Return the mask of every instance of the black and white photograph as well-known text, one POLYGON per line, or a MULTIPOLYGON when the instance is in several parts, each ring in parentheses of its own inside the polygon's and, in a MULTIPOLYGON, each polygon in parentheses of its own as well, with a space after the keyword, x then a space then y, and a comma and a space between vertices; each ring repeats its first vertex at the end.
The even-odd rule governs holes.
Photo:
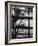
POLYGON ((5 37, 6 42, 4 43, 8 44, 12 44, 25 43, 32 43, 37 41, 37 37, 36 39, 37 35, 36 36, 37 31, 37 26, 36 28, 37 24, 37 17, 36 19, 37 13, 37 4, 35 3, 30 3, 26 2, 28 3, 22 2, 6 2, 5 5, 6 3, 5 7, 6 13, 5 11, 6 21, 6 29, 5 27, 6 31, 5 34, 6 32, 5 37))
POLYGON ((12 38, 20 39, 29 38, 33 38, 33 15, 32 17, 33 12, 33 8, 28 8, 30 7, 26 8, 28 7, 13 7, 12 5, 11 10, 11 26, 12 38))

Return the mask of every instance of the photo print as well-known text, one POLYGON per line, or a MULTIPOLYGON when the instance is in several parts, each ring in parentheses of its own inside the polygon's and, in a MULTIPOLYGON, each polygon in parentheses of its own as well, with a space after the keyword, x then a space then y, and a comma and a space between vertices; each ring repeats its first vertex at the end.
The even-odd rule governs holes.
POLYGON ((12 38, 20 39, 29 38, 33 38, 33 8, 21 7, 13 7, 12 5, 11 10, 11 28, 12 34, 12 38))

